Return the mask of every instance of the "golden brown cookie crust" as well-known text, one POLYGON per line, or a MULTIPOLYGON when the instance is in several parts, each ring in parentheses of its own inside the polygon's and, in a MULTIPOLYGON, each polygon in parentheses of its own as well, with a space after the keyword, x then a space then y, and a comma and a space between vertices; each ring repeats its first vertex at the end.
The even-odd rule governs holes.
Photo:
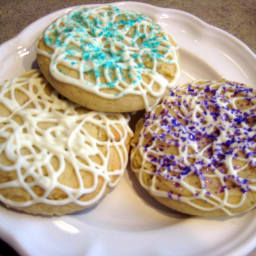
MULTIPOLYGON (((74 102, 89 109, 102 112, 131 112, 141 110, 145 108, 145 105, 142 97, 138 95, 127 95, 117 99, 107 99, 89 92, 71 84, 58 81, 52 76, 49 70, 50 59, 42 55, 37 55, 37 61, 41 71, 52 86, 62 95, 74 102)), ((153 105, 159 100, 154 97, 150 95, 147 95, 148 100, 151 107, 153 105)), ((41 38, 39 45, 43 43, 41 38)), ((111 92, 111 90, 108 91, 111 92)), ((115 91, 112 92, 115 93, 115 91)))

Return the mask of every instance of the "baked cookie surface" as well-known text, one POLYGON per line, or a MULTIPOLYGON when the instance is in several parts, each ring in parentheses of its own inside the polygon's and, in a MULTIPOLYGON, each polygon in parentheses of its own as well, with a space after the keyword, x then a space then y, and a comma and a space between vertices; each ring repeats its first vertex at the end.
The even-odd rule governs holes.
POLYGON ((84 7, 76 8, 53 22, 45 31, 37 46, 37 58, 40 69, 48 81, 64 96, 78 104, 97 111, 112 112, 127 112, 148 109, 160 101, 168 86, 175 85, 180 72, 176 42, 172 37, 164 32, 162 28, 145 15, 132 11, 123 10, 110 6, 91 9, 84 7))
POLYGON ((75 212, 93 206, 118 183, 126 167, 128 157, 129 143, 132 133, 128 125, 128 118, 121 114, 108 114, 89 111, 60 97, 42 77, 38 71, 34 70, 5 83, 0 88, 0 201, 9 207, 34 214, 53 215, 60 215, 75 212))
POLYGON ((132 141, 131 162, 131 168, 135 173, 141 185, 155 198, 163 204, 178 211, 192 215, 207 216, 234 215, 248 211, 256 206, 256 92, 242 84, 221 80, 223 81, 196 81, 173 90, 153 111, 146 114, 144 118, 139 121, 136 128, 135 135, 132 141))

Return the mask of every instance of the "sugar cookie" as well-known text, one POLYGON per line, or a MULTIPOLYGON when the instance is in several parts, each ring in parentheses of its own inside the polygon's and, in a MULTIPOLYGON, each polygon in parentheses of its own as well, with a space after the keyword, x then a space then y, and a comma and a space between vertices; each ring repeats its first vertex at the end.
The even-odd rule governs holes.
POLYGON ((154 197, 160 202, 171 208, 187 214, 203 216, 233 215, 245 212, 256 206, 256 92, 242 84, 221 80, 223 81, 196 81, 175 89, 151 112, 147 113, 137 126, 134 139, 132 141, 131 166, 142 186, 154 197))
POLYGON ((129 143, 132 133, 128 125, 128 118, 121 114, 108 114, 89 111, 60 97, 46 82, 38 71, 33 70, 0 86, 0 201, 9 207, 33 214, 54 215, 60 215, 75 212, 94 205, 118 183, 126 167, 128 157, 129 143))
POLYGON ((40 69, 46 78, 57 91, 72 101, 93 110, 108 112, 130 112, 145 109, 149 109, 159 101, 166 91, 167 87, 173 86, 176 82, 180 73, 177 44, 171 36, 164 32, 162 28, 148 17, 134 11, 123 10, 113 6, 88 9, 82 6, 75 9, 54 21, 44 32, 37 45, 37 58, 40 69))

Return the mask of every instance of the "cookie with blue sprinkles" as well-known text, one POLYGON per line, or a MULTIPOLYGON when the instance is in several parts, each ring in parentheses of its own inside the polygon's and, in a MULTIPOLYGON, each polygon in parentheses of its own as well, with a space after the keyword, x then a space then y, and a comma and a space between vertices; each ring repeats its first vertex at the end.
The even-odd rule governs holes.
POLYGON ((256 94, 255 90, 239 83, 222 80, 220 81, 195 81, 172 90, 151 112, 147 112, 137 125, 134 137, 132 141, 131 162, 131 168, 135 172, 141 186, 160 202, 170 208, 190 215, 205 216, 230 216, 240 214, 253 209, 256 205, 256 94))
POLYGON ((88 9, 84 6, 80 6, 54 21, 43 33, 37 44, 37 59, 40 69, 45 77, 58 92, 75 103, 96 111, 113 112, 130 112, 145 109, 149 110, 160 101, 167 89, 173 87, 179 78, 180 72, 178 53, 178 47, 172 36, 168 34, 150 18, 143 14, 133 11, 120 9, 114 6, 106 6, 88 9))

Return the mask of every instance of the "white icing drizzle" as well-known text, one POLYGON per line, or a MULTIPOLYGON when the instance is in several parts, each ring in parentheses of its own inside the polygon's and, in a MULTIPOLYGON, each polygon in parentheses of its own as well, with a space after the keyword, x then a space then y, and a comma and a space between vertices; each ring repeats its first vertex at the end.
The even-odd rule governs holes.
POLYGON ((0 146, 0 155, 4 155, 12 163, 8 164, 0 161, 0 172, 7 172, 16 171, 17 179, 5 182, 0 180, 0 201, 14 207, 23 207, 38 203, 43 203, 53 205, 62 205, 72 202, 84 206, 90 206, 101 198, 107 185, 112 188, 117 185, 126 167, 128 159, 128 154, 125 143, 132 132, 128 125, 128 118, 120 114, 107 114, 95 112, 79 112, 79 106, 59 98, 57 93, 53 91, 46 93, 48 86, 38 71, 34 70, 25 76, 21 76, 3 84, 0 89, 0 111, 8 109, 10 114, 0 114, 0 136, 3 141, 0 146), (33 199, 23 202, 15 202, 6 198, 1 194, 1 190, 10 188, 23 188, 33 199), (72 167, 79 184, 79 188, 73 188, 61 183, 58 179, 65 171, 68 162, 72 167), (107 140, 96 139, 96 137, 89 133, 85 125, 91 125, 99 128, 107 134, 107 140), (119 169, 109 170, 110 150, 114 149, 121 164, 119 169), (55 188, 63 190, 68 197, 60 200, 55 200, 47 198, 55 188), (80 200, 81 196, 95 192, 100 176, 104 181, 99 193, 87 201, 80 200), (84 187, 81 171, 89 172, 93 177, 94 183, 92 187, 84 187), (45 191, 43 196, 39 196, 31 189, 35 186, 39 186, 45 191), (53 158, 58 159, 58 165, 56 170, 51 162, 53 158), (92 158, 97 155, 101 160, 97 164, 92 158), (119 135, 120 140, 115 139, 112 129, 119 135), (31 182, 25 181, 29 177, 34 177, 31 182), (101 152, 100 148, 105 149, 106 153, 101 152), (24 154, 24 150, 30 153, 24 154), (46 128, 41 126, 47 124, 46 128), (118 179, 110 179, 116 177, 118 179))
POLYGON ((56 80, 69 83, 105 98, 114 99, 122 97, 126 95, 142 95, 146 109, 150 108, 147 95, 152 95, 160 100, 167 88, 176 84, 180 74, 180 70, 177 53, 178 48, 173 38, 162 30, 159 25, 153 23, 151 19, 142 14, 131 11, 121 10, 113 6, 90 9, 83 7, 76 8, 58 19, 46 29, 43 36, 44 42, 52 51, 52 53, 37 47, 37 53, 50 58, 50 70, 51 74, 56 80), (172 81, 168 81, 166 77, 157 71, 159 63, 171 64, 175 64, 176 70, 173 75, 172 81), (79 77, 75 78, 70 76, 61 70, 60 64, 78 72, 79 77), (149 58, 152 62, 152 67, 146 67, 142 58, 149 58), (85 79, 85 73, 94 75, 96 80, 85 79), (111 94, 105 91, 106 88, 115 88, 116 94, 111 94), (142 75, 149 77, 151 81, 144 81, 142 75), (159 87, 157 90, 153 88, 156 82, 159 87), (105 82, 101 81, 104 76, 105 82), (133 29, 134 33, 129 35, 133 29))
POLYGON ((131 156, 132 162, 138 151, 142 159, 141 167, 137 168, 133 165, 133 170, 139 174, 139 180, 141 185, 155 196, 177 200, 203 211, 212 211, 220 209, 228 215, 236 214, 235 210, 243 205, 248 198, 247 193, 256 191, 256 94, 252 88, 248 88, 241 84, 225 81, 195 81, 190 84, 175 88, 151 113, 147 113, 144 119, 144 124, 140 132, 138 141, 134 146, 131 156), (160 188, 157 184, 159 177, 172 183, 176 190, 167 191, 160 188), (235 189, 240 195, 240 201, 236 204, 229 202, 230 191, 235 189), (177 148, 177 153, 165 154, 160 145, 164 145, 165 151, 169 146, 177 148), (197 184, 190 184, 187 179, 191 174, 199 178, 197 184), (151 185, 144 183, 143 178, 144 173, 152 177, 151 185), (195 199, 203 200, 209 206, 199 206, 195 199), (183 190, 189 191, 190 196, 182 196, 183 190), (155 168, 148 168, 150 162, 155 168))

